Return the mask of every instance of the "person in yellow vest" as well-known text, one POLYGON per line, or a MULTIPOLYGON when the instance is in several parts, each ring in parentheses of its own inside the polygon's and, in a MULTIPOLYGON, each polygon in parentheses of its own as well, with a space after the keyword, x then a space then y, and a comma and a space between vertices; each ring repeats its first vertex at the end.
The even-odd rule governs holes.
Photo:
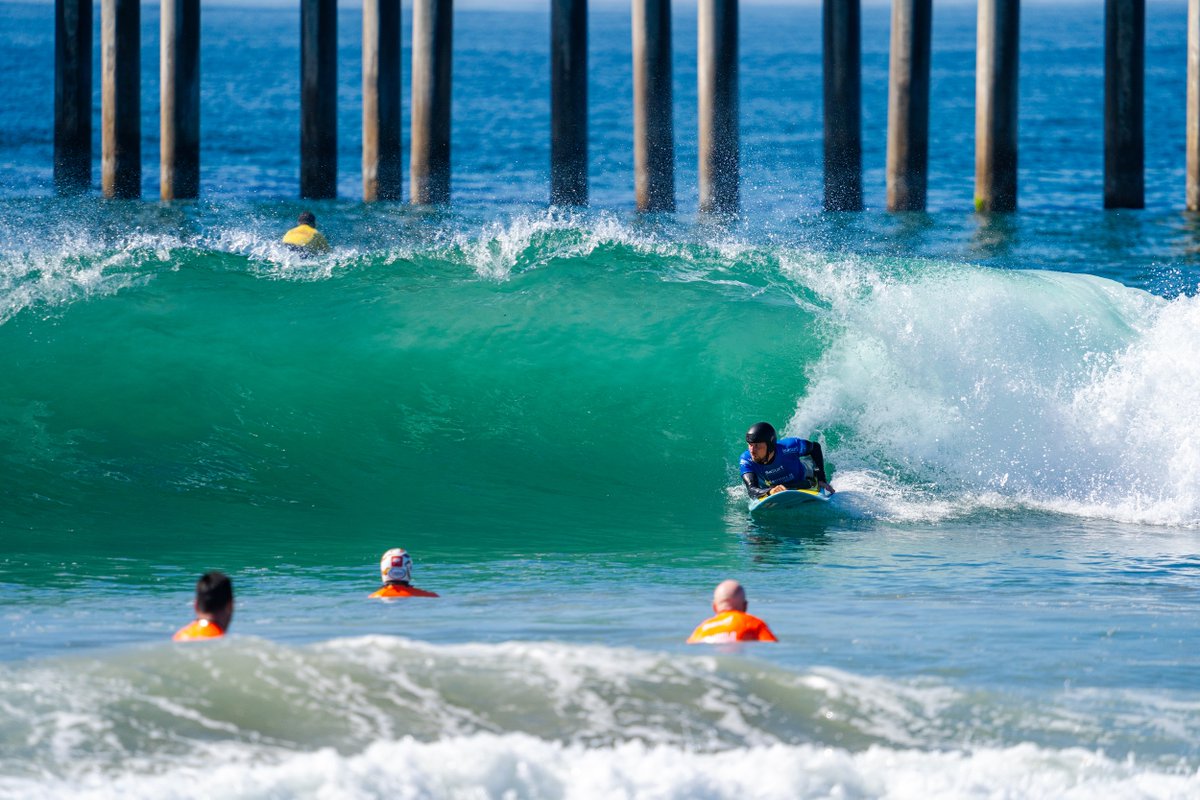
POLYGON ((373 598, 428 597, 439 597, 436 593, 420 589, 410 585, 413 563, 411 556, 403 548, 394 548, 384 552, 380 563, 382 587, 368 597, 373 598))
POLYGON ((316 228, 316 218, 312 212, 306 210, 299 215, 297 226, 289 230, 283 237, 283 244, 292 250, 304 255, 313 255, 330 251, 330 246, 326 239, 316 228))
POLYGON ((699 624, 686 643, 724 643, 740 641, 758 641, 777 642, 776 638, 764 621, 746 612, 748 605, 744 588, 736 580, 727 580, 720 583, 714 591, 712 607, 717 615, 699 624))
POLYGON ((173 640, 179 642, 218 638, 224 636, 229 627, 234 609, 232 583, 228 576, 218 571, 213 571, 203 574, 197 582, 194 605, 196 619, 175 633, 173 640))

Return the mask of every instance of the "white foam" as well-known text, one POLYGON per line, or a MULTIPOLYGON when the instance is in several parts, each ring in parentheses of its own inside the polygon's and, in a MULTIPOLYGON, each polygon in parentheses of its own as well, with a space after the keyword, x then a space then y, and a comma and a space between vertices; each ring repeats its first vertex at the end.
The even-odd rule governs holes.
POLYGON ((9 251, 0 258, 0 325, 25 309, 38 306, 55 307, 91 297, 115 294, 124 289, 147 282, 152 276, 143 269, 149 262, 170 262, 171 251, 183 245, 178 239, 168 236, 154 236, 140 233, 126 237, 116 249, 105 249, 102 243, 87 241, 38 242, 24 251, 9 251))
POLYGON ((717 284, 738 282, 718 279, 714 274, 735 264, 742 269, 744 260, 761 258, 764 250, 733 240, 711 241, 707 236, 700 245, 674 239, 657 229, 632 227, 610 212, 575 213, 552 208, 541 214, 523 214, 510 219, 485 223, 480 231, 454 235, 453 246, 480 277, 505 281, 515 272, 539 268, 558 259, 585 259, 602 246, 618 245, 636 253, 654 255, 656 269, 661 269, 665 279, 683 281, 704 280, 717 284))
POLYGON ((361 259, 363 255, 355 248, 337 247, 319 257, 304 256, 285 246, 278 235, 265 235, 258 231, 238 228, 223 229, 214 236, 201 239, 197 244, 218 251, 240 254, 248 258, 251 272, 269 278, 300 282, 314 282, 327 280, 361 259))
POLYGON ((879 476, 899 489, 900 500, 885 501, 888 514, 929 518, 928 502, 918 494, 933 489, 952 505, 938 513, 961 513, 1008 504, 1145 523, 1200 526, 1200 436, 1195 429, 1194 398, 1200 394, 1200 297, 1165 300, 1102 278, 1049 272, 1010 272, 933 264, 915 268, 856 261, 843 265, 828 282, 819 281, 810 263, 788 267, 824 293, 836 331, 832 346, 810 370, 810 383, 786 429, 805 436, 820 430, 837 431, 841 439, 829 454, 838 464, 842 481, 852 474, 879 496, 879 476))
POLYGON ((932 677, 902 681, 821 667, 797 672, 742 657, 544 643, 435 645, 386 636, 369 636, 291 648, 242 636, 204 648, 142 647, 91 658, 54 659, 10 667, 0 679, 0 790, 2 797, 361 797, 762 797, 1063 797, 1078 796, 1181 797, 1197 789, 1195 742, 1198 705, 1193 692, 1093 690, 1033 696, 965 689, 932 677))
POLYGON ((480 277, 504 281, 519 267, 536 267, 558 258, 584 258, 605 241, 620 241, 628 236, 626 230, 609 215, 602 214, 586 225, 572 213, 552 209, 540 215, 521 215, 511 220, 486 223, 479 232, 455 236, 455 245, 480 277), (554 234, 554 248, 534 247, 535 243, 544 243, 554 234), (523 262, 527 255, 534 255, 534 261, 526 266, 523 262))
POLYGON ((1200 794, 1200 773, 1166 765, 1147 765, 1083 749, 1044 749, 1032 745, 939 752, 873 747, 861 752, 809 745, 774 745, 705 753, 635 742, 596 748, 560 744, 517 734, 481 734, 426 743, 408 739, 376 742, 359 754, 342 755, 330 749, 284 755, 263 751, 249 758, 245 749, 212 748, 208 764, 185 767, 161 763, 143 773, 93 774, 66 781, 52 776, 37 778, 0 778, 0 796, 31 799, 64 797, 172 800, 176 798, 389 798, 561 798, 572 800, 599 798, 763 798, 878 798, 923 800, 1012 797, 1062 800, 1104 798, 1189 798, 1200 794))

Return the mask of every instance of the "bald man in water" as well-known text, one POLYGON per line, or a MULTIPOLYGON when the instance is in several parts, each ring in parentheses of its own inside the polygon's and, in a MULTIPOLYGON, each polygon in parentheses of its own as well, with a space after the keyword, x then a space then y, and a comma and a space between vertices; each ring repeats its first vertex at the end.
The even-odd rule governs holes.
POLYGON ((712 606, 716 615, 700 624, 686 642, 691 643, 725 643, 739 641, 766 641, 773 642, 778 641, 764 621, 746 612, 748 604, 744 588, 734 579, 722 581, 714 590, 712 606))

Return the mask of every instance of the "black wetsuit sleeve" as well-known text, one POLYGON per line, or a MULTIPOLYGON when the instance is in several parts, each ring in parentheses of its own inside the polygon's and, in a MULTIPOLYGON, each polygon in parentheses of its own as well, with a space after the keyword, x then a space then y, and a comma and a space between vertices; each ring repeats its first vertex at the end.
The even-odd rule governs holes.
POLYGON ((812 460, 814 468, 814 475, 819 482, 827 483, 822 447, 818 442, 810 442, 811 449, 809 454, 812 460))
POLYGON ((754 473, 745 473, 741 476, 748 495, 753 499, 757 499, 766 496, 769 492, 769 488, 760 487, 759 482, 758 475, 754 473))

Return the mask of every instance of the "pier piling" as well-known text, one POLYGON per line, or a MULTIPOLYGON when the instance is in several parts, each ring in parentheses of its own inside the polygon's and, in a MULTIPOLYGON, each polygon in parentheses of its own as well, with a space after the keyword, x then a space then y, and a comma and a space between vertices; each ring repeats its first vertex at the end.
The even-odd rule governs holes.
POLYGON ((363 196, 365 202, 402 199, 401 90, 401 0, 363 0, 363 146, 362 154, 363 196))
POLYGON ((588 143, 587 0, 551 0, 551 40, 550 44, 551 92, 551 204, 582 206, 588 203, 588 143))
POLYGON ((977 212, 1013 212, 1017 207, 1019 14, 1020 0, 979 0, 977 26, 975 192, 975 208, 977 212))
POLYGON ((675 210, 674 181, 673 105, 671 50, 671 0, 632 0, 632 24, 634 84, 634 136, 635 192, 637 210, 645 212, 675 210))
POLYGON ((863 209, 861 110, 861 21, 860 0, 823 0, 824 161, 824 208, 828 211, 857 211, 863 209))
POLYGON ((140 0, 102 0, 101 10, 102 126, 102 194, 108 198, 135 198, 140 196, 141 183, 140 46, 140 0))
POLYGON ((738 0, 699 0, 698 19, 699 209, 704 212, 731 214, 738 212, 739 203, 738 4, 738 0))
POLYGON ((86 191, 90 187, 92 172, 92 81, 93 7, 92 0, 55 0, 55 96, 53 162, 53 181, 58 194, 74 194, 86 191))
POLYGON ((890 47, 887 161, 887 208, 891 211, 924 210, 926 205, 928 152, 932 0, 893 0, 890 47))
POLYGON ((1144 208, 1144 61, 1145 39, 1145 0, 1105 0, 1105 117, 1104 208, 1144 208))
POLYGON ((410 199, 413 204, 444 204, 450 201, 451 91, 451 73, 453 6, 452 0, 414 0, 413 4, 410 199))
POLYGON ((1188 211, 1200 211, 1200 0, 1189 0, 1188 11, 1188 47, 1186 153, 1186 205, 1188 211))
POLYGON ((327 199, 336 197, 337 167, 337 121, 336 117, 337 65, 337 13, 336 0, 301 0, 301 132, 300 195, 307 199, 327 199))
POLYGON ((199 82, 200 0, 162 0, 160 22, 160 194, 163 201, 198 197, 199 191, 200 99, 199 82))

